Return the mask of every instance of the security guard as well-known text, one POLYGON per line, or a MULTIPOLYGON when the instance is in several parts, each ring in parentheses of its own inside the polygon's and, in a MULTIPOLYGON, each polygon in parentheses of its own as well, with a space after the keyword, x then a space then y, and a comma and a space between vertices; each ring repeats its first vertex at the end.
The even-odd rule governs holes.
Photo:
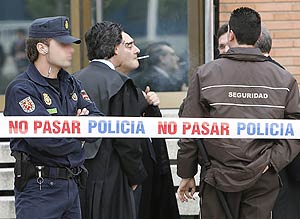
MULTIPOLYGON (((80 40, 70 35, 70 22, 68 16, 39 18, 33 21, 29 28, 29 38, 26 43, 26 52, 30 63, 26 71, 21 74, 7 87, 6 94, 4 116, 63 116, 102 115, 90 99, 77 80, 63 69, 71 65, 73 51, 72 43, 80 44, 80 40)), ((16 159, 15 172, 15 202, 17 218, 34 218, 38 219, 53 218, 64 218, 81 219, 78 185, 84 182, 85 171, 82 165, 84 160, 83 141, 93 141, 93 139, 59 138, 13 138, 10 142, 12 154, 16 159)))

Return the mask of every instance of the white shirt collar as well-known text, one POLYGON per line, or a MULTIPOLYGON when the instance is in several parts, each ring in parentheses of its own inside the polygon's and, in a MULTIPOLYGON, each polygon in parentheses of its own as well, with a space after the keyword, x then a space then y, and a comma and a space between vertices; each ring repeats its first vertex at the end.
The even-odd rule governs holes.
POLYGON ((94 59, 92 60, 91 61, 91 62, 95 61, 104 63, 105 64, 111 68, 111 69, 115 70, 115 68, 113 64, 109 61, 104 59, 94 59))

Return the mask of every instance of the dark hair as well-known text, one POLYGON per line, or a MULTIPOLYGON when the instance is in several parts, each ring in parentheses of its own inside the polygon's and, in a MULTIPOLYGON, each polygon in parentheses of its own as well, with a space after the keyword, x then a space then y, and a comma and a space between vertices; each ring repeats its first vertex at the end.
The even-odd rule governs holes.
POLYGON ((241 44, 250 45, 254 45, 258 39, 260 35, 261 29, 261 18, 259 14, 259 13, 252 9, 247 7, 243 7, 236 9, 232 12, 230 18, 229 23, 230 31, 231 29, 234 33, 238 43, 241 44))
POLYGON ((147 63, 149 66, 158 64, 160 61, 160 56, 166 55, 167 53, 163 48, 163 46, 166 46, 171 47, 171 45, 167 42, 163 41, 161 42, 157 42, 149 44, 146 49, 146 54, 149 55, 148 63, 147 63))
POLYGON ((255 44, 255 48, 256 47, 260 49, 262 53, 266 53, 269 54, 271 50, 272 44, 272 39, 269 32, 266 27, 262 27, 261 31, 261 35, 255 44))
POLYGON ((115 50, 114 52, 116 46, 122 43, 122 35, 123 29, 121 25, 120 24, 107 21, 104 21, 100 23, 97 23, 90 28, 86 33, 85 36, 85 40, 87 47, 87 55, 89 60, 96 59, 108 59, 114 56, 115 52, 115 50))
POLYGON ((37 59, 39 55, 39 53, 36 47, 39 42, 40 44, 40 42, 48 46, 49 44, 49 38, 30 38, 26 40, 26 53, 27 57, 31 63, 34 63, 37 59))
POLYGON ((228 24, 226 23, 224 24, 223 25, 219 27, 217 34, 217 39, 221 38, 219 37, 226 33, 228 32, 228 24))

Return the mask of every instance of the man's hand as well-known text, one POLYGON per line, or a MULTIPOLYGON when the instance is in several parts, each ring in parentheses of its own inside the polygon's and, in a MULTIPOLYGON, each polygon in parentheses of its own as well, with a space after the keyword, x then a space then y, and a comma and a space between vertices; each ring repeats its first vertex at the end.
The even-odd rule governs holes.
POLYGON ((145 98, 149 105, 158 106, 160 102, 159 98, 155 92, 150 91, 150 87, 148 85, 143 93, 145 98))
POLYGON ((181 202, 187 202, 189 198, 190 199, 194 199, 193 196, 196 190, 195 179, 193 178, 190 178, 186 179, 182 179, 179 185, 177 192, 178 197, 181 202))
POLYGON ((81 109, 78 109, 77 112, 76 116, 90 115, 89 114, 89 110, 85 108, 81 109))

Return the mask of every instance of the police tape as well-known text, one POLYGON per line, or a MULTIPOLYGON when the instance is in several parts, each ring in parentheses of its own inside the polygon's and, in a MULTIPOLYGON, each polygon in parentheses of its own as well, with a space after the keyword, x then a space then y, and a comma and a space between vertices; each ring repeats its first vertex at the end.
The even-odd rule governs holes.
POLYGON ((7 116, 0 116, 0 128, 1 126, 0 138, 46 138, 50 137, 67 138, 144 138, 148 137, 155 138, 248 138, 271 139, 300 139, 300 121, 296 120, 254 119, 236 119, 214 118, 169 118, 147 117, 102 117, 82 116, 78 117, 64 116, 55 117, 49 116, 40 117, 34 116, 15 117, 7 116))

